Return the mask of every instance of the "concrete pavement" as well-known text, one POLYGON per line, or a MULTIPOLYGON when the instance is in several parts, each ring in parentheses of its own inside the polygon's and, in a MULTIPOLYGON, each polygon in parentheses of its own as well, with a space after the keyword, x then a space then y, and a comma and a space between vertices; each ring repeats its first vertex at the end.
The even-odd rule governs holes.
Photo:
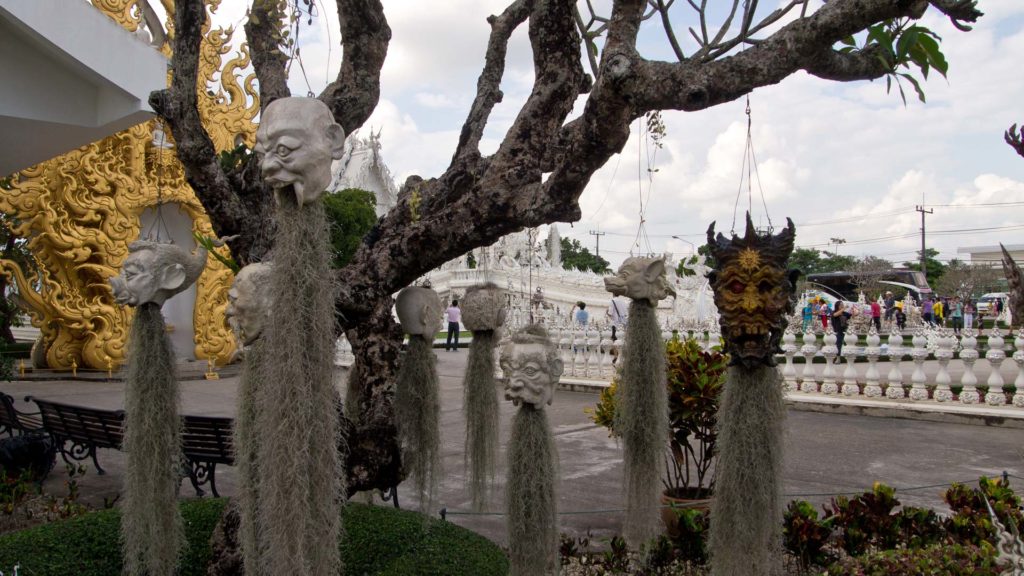
MULTIPOLYGON (((899 488, 897 495, 904 504, 942 508, 941 492, 952 481, 975 481, 979 475, 1009 474, 1024 477, 1024 430, 1003 426, 998 419, 967 418, 958 422, 932 422, 889 416, 829 413, 790 409, 787 425, 784 488, 788 499, 799 497, 820 505, 836 493, 863 491, 877 481, 899 488)), ((559 501, 561 530, 573 534, 593 533, 599 538, 621 532, 621 448, 603 429, 592 424, 583 410, 596 404, 596 393, 558 391, 549 412, 562 465, 559 501)), ((463 464, 464 420, 462 412, 462 379, 468 351, 448 352, 437 350, 442 397, 442 429, 444 478, 432 514, 445 507, 449 520, 481 533, 497 542, 505 543, 504 516, 467 514, 470 504, 464 486, 463 464)), ((0 389, 20 401, 28 394, 54 400, 112 409, 122 407, 123 387, 121 381, 21 380, 0 385, 0 389)), ((238 366, 224 368, 221 380, 206 381, 199 376, 206 365, 192 364, 182 370, 183 413, 233 416, 238 366)), ((116 497, 123 478, 124 454, 102 449, 98 458, 109 474, 99 477, 88 461, 88 472, 78 481, 83 501, 99 506, 105 498, 116 497)), ((221 495, 231 496, 237 486, 233 467, 218 467, 217 480, 221 495)), ((60 464, 44 486, 50 494, 61 494, 66 477, 60 464)), ((501 401, 502 455, 513 410, 512 403, 501 401)), ((499 469, 491 510, 500 513, 504 491, 504 469, 499 469)), ((398 493, 403 509, 418 507, 411 490, 402 485, 398 493)), ((182 496, 194 496, 188 481, 182 484, 182 496)), ((344 370, 339 375, 339 387, 343 387, 344 370)), ((1024 486, 1024 480, 1015 480, 1015 486, 1024 486)))

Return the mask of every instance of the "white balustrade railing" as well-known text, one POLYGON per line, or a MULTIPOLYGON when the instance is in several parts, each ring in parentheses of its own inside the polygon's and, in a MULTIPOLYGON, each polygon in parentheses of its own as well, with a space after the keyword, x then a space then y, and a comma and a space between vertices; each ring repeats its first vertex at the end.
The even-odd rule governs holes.
MULTIPOLYGON (((999 330, 985 331, 989 343, 979 357, 977 336, 967 329, 960 340, 946 329, 917 327, 912 337, 895 329, 883 339, 870 327, 866 336, 847 332, 842 354, 837 350, 835 333, 815 334, 813 327, 801 334, 788 330, 782 337, 780 367, 787 391, 849 397, 899 401, 976 404, 984 400, 988 405, 1024 407, 1024 329, 1012 340, 1013 352, 1004 350, 1005 342, 999 330), (1008 402, 1001 368, 1008 357, 1016 371, 1012 400, 1008 402), (956 380, 950 369, 963 370, 956 380), (902 365, 909 360, 914 364, 911 371, 902 365), (978 391, 979 377, 983 378, 982 393, 978 391)), ((622 336, 612 343, 610 330, 563 329, 555 332, 553 338, 558 344, 565 364, 565 378, 572 378, 607 381, 613 377, 617 358, 623 344, 622 336)), ((679 333, 679 337, 694 337, 703 350, 720 343, 720 334, 699 331, 679 333)), ((663 332, 663 338, 672 338, 673 333, 663 332)))

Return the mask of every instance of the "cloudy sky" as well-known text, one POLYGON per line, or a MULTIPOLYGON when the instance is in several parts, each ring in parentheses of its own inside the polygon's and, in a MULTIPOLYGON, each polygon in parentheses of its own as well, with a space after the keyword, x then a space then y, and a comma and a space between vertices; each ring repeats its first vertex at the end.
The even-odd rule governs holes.
MULTIPOLYGON (((872 254, 898 262, 914 259, 920 246, 921 204, 935 211, 927 216, 927 246, 940 250, 940 261, 958 257, 958 247, 1024 243, 1024 160, 1003 142, 1002 134, 1011 124, 1024 122, 1024 3, 1020 0, 980 0, 985 15, 970 33, 959 32, 932 9, 922 23, 943 37, 942 48, 951 66, 946 80, 935 74, 924 85, 928 103, 919 102, 909 86, 906 107, 895 90, 887 94, 885 81, 834 84, 801 73, 751 94, 752 142, 758 172, 752 180, 743 176, 747 126, 743 99, 697 113, 664 112, 667 135, 662 149, 653 148, 637 123, 626 149, 599 172, 581 198, 583 220, 559 226, 562 235, 578 238, 593 250, 598 229, 601 254, 616 264, 631 253, 661 252, 688 255, 713 220, 719 230, 741 229, 743 212, 750 204, 756 223, 782 225, 789 216, 797 224, 797 245, 856 255, 872 254)), ((446 168, 472 99, 489 30, 485 17, 502 11, 508 0, 386 0, 383 5, 394 35, 383 72, 381 102, 364 129, 382 130, 384 159, 400 183, 409 175, 436 176, 446 168)), ((320 0, 312 26, 302 25, 299 34, 304 77, 293 63, 291 81, 293 93, 319 92, 336 71, 341 59, 334 2, 320 0)), ((502 88, 506 96, 490 119, 482 151, 493 152, 531 87, 533 72, 525 29, 515 35, 502 88)), ((659 29, 649 23, 641 38, 641 50, 647 57, 668 58, 668 47, 659 29)), ((224 0, 217 20, 241 24, 246 2, 224 0)), ((692 24, 685 3, 678 1, 677 31, 692 24)))

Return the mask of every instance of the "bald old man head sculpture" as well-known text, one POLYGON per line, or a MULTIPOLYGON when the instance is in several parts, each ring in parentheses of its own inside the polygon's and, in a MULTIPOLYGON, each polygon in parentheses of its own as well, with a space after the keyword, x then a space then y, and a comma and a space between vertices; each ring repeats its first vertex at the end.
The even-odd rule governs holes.
POLYGON ((261 159, 261 169, 264 179, 275 190, 275 198, 279 204, 285 202, 293 203, 300 207, 316 200, 324 193, 331 180, 331 161, 342 157, 345 139, 344 131, 335 121, 330 109, 322 102, 314 98, 289 97, 273 101, 264 109, 257 133, 257 141, 254 151, 261 159))
POLYGON ((271 263, 260 262, 247 265, 239 271, 228 293, 228 304, 225 314, 227 321, 241 344, 250 345, 260 336, 270 316, 273 299, 270 285, 271 263))

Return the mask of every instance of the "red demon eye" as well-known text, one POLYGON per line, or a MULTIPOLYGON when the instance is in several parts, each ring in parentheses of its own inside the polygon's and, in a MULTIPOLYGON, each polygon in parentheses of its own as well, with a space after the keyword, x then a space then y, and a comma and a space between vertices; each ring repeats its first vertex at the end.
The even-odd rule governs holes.
POLYGON ((746 286, 741 281, 736 280, 730 283, 729 288, 732 292, 738 294, 744 292, 746 286))

